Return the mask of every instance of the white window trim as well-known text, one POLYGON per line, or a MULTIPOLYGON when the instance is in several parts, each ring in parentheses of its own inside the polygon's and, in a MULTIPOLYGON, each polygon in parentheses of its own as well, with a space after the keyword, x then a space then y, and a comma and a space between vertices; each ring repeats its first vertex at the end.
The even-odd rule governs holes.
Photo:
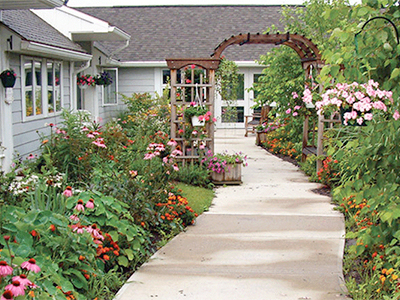
POLYGON ((107 71, 115 71, 116 75, 113 79, 115 83, 115 87, 116 89, 115 94, 115 98, 116 102, 114 103, 105 103, 105 90, 104 92, 105 87, 103 86, 101 86, 102 105, 104 107, 111 106, 115 106, 119 105, 119 99, 118 94, 119 90, 118 83, 118 68, 103 68, 102 72, 107 71))
MULTIPOLYGON (((20 69, 21 79, 21 92, 22 114, 22 122, 32 121, 33 120, 44 119, 49 117, 53 117, 61 114, 62 110, 55 112, 48 113, 48 89, 47 66, 47 62, 54 63, 60 63, 60 78, 61 82, 60 87, 60 96, 61 108, 64 108, 64 97, 63 92, 64 88, 63 65, 63 61, 59 61, 55 60, 36 57, 25 56, 21 56, 21 65, 20 69), (38 115, 28 116, 26 114, 26 109, 25 86, 25 72, 24 65, 25 61, 41 62, 41 68, 42 108, 42 114, 38 115)), ((34 81, 34 77, 32 77, 32 81, 34 81)), ((35 99, 32 100, 35 101, 35 99)))

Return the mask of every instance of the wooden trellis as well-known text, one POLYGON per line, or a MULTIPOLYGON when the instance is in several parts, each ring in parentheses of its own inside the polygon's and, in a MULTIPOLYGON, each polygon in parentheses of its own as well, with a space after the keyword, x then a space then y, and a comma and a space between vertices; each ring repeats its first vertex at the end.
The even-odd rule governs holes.
POLYGON ((194 126, 184 117, 183 112, 190 104, 196 100, 196 92, 201 102, 211 113, 211 117, 214 117, 215 81, 215 71, 218 67, 220 59, 211 59, 207 58, 201 59, 180 59, 166 59, 171 75, 171 138, 175 140, 183 153, 179 158, 183 160, 184 163, 198 160, 202 152, 210 150, 214 153, 214 122, 208 122, 203 126, 198 127, 194 126))

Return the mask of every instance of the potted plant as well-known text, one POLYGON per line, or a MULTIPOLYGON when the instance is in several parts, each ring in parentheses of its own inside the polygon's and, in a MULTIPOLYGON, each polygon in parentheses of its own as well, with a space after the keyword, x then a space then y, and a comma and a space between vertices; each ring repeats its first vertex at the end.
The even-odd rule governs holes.
POLYGON ((10 68, 3 71, 0 75, 1 80, 4 87, 5 88, 10 88, 14 87, 16 79, 16 75, 13 69, 10 68))
POLYGON ((87 75, 83 75, 77 76, 77 81, 78 87, 82 89, 86 89, 89 86, 95 86, 95 84, 96 84, 93 76, 91 75, 85 74, 87 75))
POLYGON ((247 156, 241 152, 230 154, 226 151, 221 153, 213 154, 211 150, 209 150, 201 161, 211 173, 211 178, 214 184, 241 184, 241 166, 247 166, 247 156))
POLYGON ((202 126, 208 121, 215 121, 215 119, 211 119, 211 112, 205 107, 198 105, 194 102, 191 102, 189 106, 184 110, 184 115, 187 120, 191 122, 193 126, 202 126))
POLYGON ((101 75, 96 75, 94 78, 96 86, 97 85, 102 85, 107 86, 113 83, 113 79, 110 74, 109 72, 105 71, 100 74, 101 75))

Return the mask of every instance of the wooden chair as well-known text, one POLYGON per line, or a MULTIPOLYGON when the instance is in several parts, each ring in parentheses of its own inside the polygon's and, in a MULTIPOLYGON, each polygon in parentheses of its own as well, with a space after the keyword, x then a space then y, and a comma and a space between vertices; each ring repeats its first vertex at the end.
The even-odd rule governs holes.
POLYGON ((247 137, 249 132, 255 133, 255 128, 267 119, 267 116, 269 109, 268 105, 264 107, 262 107, 260 111, 256 111, 251 115, 246 115, 245 118, 245 137, 247 137))

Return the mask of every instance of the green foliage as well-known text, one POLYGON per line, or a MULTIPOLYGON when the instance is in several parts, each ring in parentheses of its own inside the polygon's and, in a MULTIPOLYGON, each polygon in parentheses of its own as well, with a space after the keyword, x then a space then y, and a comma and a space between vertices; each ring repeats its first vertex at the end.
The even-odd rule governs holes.
MULTIPOLYGON (((337 82, 346 82, 351 83, 352 81, 365 82, 371 79, 379 83, 382 89, 393 91, 393 98, 398 99, 400 92, 399 82, 400 82, 399 72, 400 64, 400 47, 398 46, 394 28, 386 20, 380 19, 373 20, 367 24, 363 30, 361 30, 364 24, 369 20, 377 16, 387 18, 399 26, 400 16, 398 12, 398 5, 397 1, 366 1, 361 5, 355 6, 351 10, 347 10, 347 21, 333 30, 329 42, 336 44, 336 47, 327 48, 323 53, 323 57, 327 62, 321 73, 322 82, 328 84, 333 76, 337 82)), ((329 14, 325 14, 324 17, 327 23, 331 22, 339 12, 334 9, 329 14)))
POLYGON ((172 179, 177 181, 195 186, 205 187, 209 187, 210 185, 209 171, 201 164, 186 164, 185 166, 181 166, 179 172, 177 172, 173 173, 172 178, 172 179))
POLYGON ((235 62, 227 60, 226 58, 222 58, 217 70, 215 73, 216 83, 216 90, 221 96, 222 100, 237 100, 237 94, 239 82, 238 67, 235 62))

